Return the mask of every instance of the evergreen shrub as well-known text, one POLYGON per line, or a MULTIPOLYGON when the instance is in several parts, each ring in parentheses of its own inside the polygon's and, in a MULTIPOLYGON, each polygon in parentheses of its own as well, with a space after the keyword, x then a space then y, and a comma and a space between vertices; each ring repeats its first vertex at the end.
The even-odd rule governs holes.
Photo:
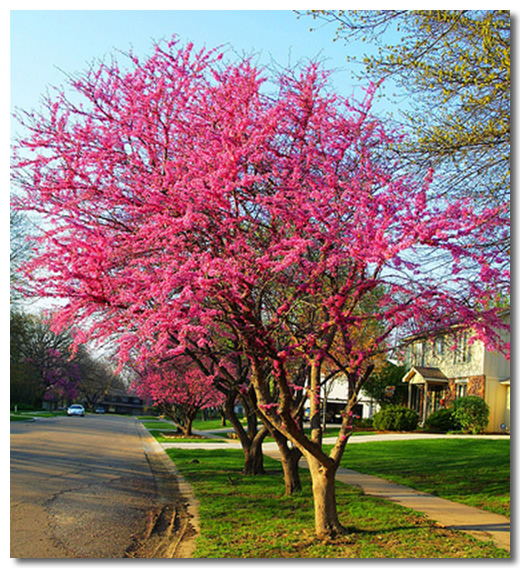
POLYGON ((387 405, 380 410, 373 418, 373 426, 376 430, 399 431, 411 431, 416 429, 419 417, 417 413, 412 409, 403 406, 391 405, 387 405))
POLYGON ((466 396, 455 400, 451 406, 454 418, 459 422, 461 428, 464 433, 478 434, 483 432, 489 424, 489 408, 485 401, 481 398, 476 396, 466 396))
POLYGON ((430 431, 439 432, 446 432, 455 430, 459 430, 461 426, 454 416, 454 412, 452 408, 443 408, 436 411, 427 418, 425 422, 425 428, 430 431))

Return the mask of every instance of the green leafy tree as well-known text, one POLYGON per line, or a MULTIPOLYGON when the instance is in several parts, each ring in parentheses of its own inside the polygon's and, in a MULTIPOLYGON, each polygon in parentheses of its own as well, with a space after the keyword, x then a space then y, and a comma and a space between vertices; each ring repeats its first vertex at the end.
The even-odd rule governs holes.
POLYGON ((459 195, 469 194, 482 200, 493 199, 500 202, 509 199, 510 175, 509 167, 510 143, 510 13, 503 10, 314 10, 306 13, 336 25, 336 38, 349 43, 358 40, 366 41, 375 51, 363 58, 364 74, 381 79, 391 77, 410 102, 410 109, 403 113, 412 130, 410 142, 400 149, 419 167, 443 169, 445 191, 459 195))
POLYGON ((390 404, 400 404, 406 402, 406 386, 401 382, 405 372, 404 367, 396 365, 387 361, 378 369, 376 369, 366 383, 363 390, 368 395, 380 405, 383 406, 390 404))

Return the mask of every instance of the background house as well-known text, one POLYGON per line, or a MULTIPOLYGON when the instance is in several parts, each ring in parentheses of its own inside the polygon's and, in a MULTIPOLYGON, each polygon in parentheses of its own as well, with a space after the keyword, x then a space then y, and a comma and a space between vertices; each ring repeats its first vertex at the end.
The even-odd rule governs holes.
POLYGON ((96 405, 98 409, 102 408, 105 412, 110 413, 136 415, 142 415, 144 412, 144 404, 142 399, 133 394, 121 389, 111 388, 104 396, 102 400, 96 405))
MULTIPOLYGON (((325 387, 328 392, 326 392, 326 405, 327 413, 330 418, 330 422, 341 422, 340 412, 344 410, 348 400, 348 381, 345 376, 341 375, 332 381, 329 387, 325 387)), ((373 400, 361 389, 359 394, 357 403, 354 407, 353 412, 356 417, 361 418, 372 418, 375 413, 380 409, 379 405, 373 400)))
MULTIPOLYGON (((342 419, 341 412, 344 411, 348 401, 348 379, 343 375, 339 375, 332 380, 326 383, 322 388, 322 393, 324 401, 326 418, 326 423, 341 423, 342 419)), ((379 411, 380 405, 375 401, 362 390, 358 397, 358 401, 353 410, 355 418, 372 418, 375 413, 379 411)), ((310 404, 308 400, 305 404, 306 410, 306 417, 309 410, 310 404)))
MULTIPOLYGON (((458 332, 452 330, 432 336, 417 336, 410 341, 405 352, 405 364, 409 369, 402 381, 408 384, 408 406, 415 409, 419 414, 421 424, 433 412, 449 404, 456 398, 473 395, 483 398, 490 408, 488 432, 501 432, 510 430, 510 363, 501 353, 488 351, 480 340, 471 341, 471 331, 458 332)), ((508 311, 501 316, 506 323, 510 324, 510 312, 508 311)), ((509 333, 502 332, 502 338, 509 342, 509 333)))

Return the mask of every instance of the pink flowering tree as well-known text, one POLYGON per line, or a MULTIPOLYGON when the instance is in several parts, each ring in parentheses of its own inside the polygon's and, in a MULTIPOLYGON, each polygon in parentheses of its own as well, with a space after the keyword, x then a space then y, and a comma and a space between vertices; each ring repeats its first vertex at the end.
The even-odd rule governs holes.
POLYGON ((351 410, 381 351, 415 329, 439 329, 455 323, 471 329, 488 345, 507 351, 497 331, 503 325, 494 306, 496 297, 508 288, 507 257, 490 243, 508 227, 506 208, 475 210, 465 201, 450 202, 437 195, 431 175, 427 180, 408 179, 391 150, 397 138, 369 113, 373 87, 359 104, 342 98, 328 89, 327 75, 312 63, 297 75, 289 73, 273 78, 247 60, 225 63, 219 51, 194 51, 193 46, 179 47, 175 39, 142 61, 130 53, 125 70, 116 62, 96 65, 70 82, 75 99, 58 92, 40 112, 20 116, 29 131, 13 154, 13 177, 23 194, 17 207, 44 215, 48 227, 28 268, 38 293, 67 300, 55 322, 56 326, 82 325, 76 339, 118 337, 122 362, 136 349, 143 361, 155 356, 177 357, 192 346, 213 351, 216 337, 233 337, 250 366, 249 376, 260 412, 274 429, 284 435, 306 457, 312 478, 316 534, 328 538, 344 532, 336 506, 334 480, 351 432, 351 410), (322 369, 331 375, 335 367, 349 379, 349 399, 337 441, 328 454, 321 446, 320 412, 322 369), (312 432, 307 436, 297 420, 303 388, 310 402, 312 432), (374 330, 360 342, 360 330, 374 330), (304 387, 296 378, 304 367, 304 387))
POLYGON ((203 409, 221 406, 223 402, 223 395, 215 388, 213 378, 206 375, 188 360, 172 362, 165 362, 139 369, 138 373, 140 378, 135 382, 134 387, 140 396, 152 402, 163 413, 175 423, 180 431, 186 436, 191 436, 193 423, 198 412, 203 409))

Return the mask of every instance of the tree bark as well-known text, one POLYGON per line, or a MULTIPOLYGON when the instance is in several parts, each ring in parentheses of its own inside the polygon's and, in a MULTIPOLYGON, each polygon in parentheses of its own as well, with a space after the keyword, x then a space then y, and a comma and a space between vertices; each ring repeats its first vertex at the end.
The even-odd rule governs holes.
POLYGON ((320 446, 321 446, 322 435, 321 418, 321 407, 320 384, 320 366, 318 363, 314 363, 311 368, 309 393, 310 401, 310 413, 311 441, 320 446))
POLYGON ((337 468, 333 461, 329 465, 325 465, 313 456, 307 453, 306 457, 311 475, 315 516, 315 525, 316 537, 324 539, 332 539, 346 532, 346 530, 340 523, 337 513, 335 489, 335 476, 337 468))
POLYGON ((242 446, 245 460, 244 471, 244 475, 260 475, 265 473, 263 462, 263 454, 262 443, 268 432, 265 426, 258 432, 256 417, 253 412, 249 411, 246 399, 242 400, 248 419, 248 427, 246 431, 237 416, 234 410, 234 405, 236 397, 236 392, 234 389, 227 392, 224 408, 225 415, 230 422, 242 446))
POLYGON ((263 429, 257 434, 256 434, 249 444, 243 444, 243 450, 245 459, 244 470, 244 475, 260 475, 265 474, 263 455, 262 443, 265 438, 267 433, 267 429, 263 429))
POLYGON ((194 418, 188 417, 185 421, 184 425, 183 432, 185 436, 192 436, 192 427, 194 418))
POLYGON ((289 496, 301 491, 301 481, 299 473, 299 461, 303 454, 296 446, 290 448, 288 439, 268 422, 264 417, 264 425, 266 425, 277 444, 280 452, 285 484, 285 495, 289 496))
POLYGON ((283 445, 279 445, 282 465, 283 469, 285 486, 285 495, 288 496, 301 492, 302 487, 299 472, 299 462, 302 455, 301 451, 295 447, 293 448, 289 448, 286 441, 283 445))

